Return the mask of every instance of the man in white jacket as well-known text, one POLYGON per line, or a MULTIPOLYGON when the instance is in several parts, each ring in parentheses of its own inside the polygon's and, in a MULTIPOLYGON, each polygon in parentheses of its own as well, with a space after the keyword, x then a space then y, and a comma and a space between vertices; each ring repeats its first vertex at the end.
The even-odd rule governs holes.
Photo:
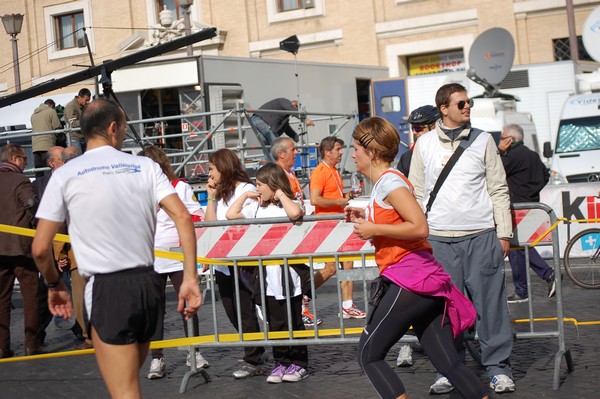
MULTIPOLYGON (((430 230, 429 240, 433 248, 434 255, 451 276, 454 284, 468 292, 478 313, 477 329, 481 345, 481 360, 490 379, 490 387, 497 392, 511 392, 515 390, 509 359, 512 350, 513 340, 506 298, 504 275, 504 258, 508 252, 512 229, 509 193, 504 169, 495 142, 489 133, 481 132, 477 135, 470 126, 470 112, 473 102, 469 99, 465 88, 459 84, 451 83, 441 87, 436 94, 436 104, 441 116, 433 130, 420 137, 415 147, 410 168, 410 180, 414 186, 417 199, 425 209, 435 184, 442 170, 461 142, 476 134, 475 138, 455 165, 440 188, 428 214, 430 230)), ((454 389, 451 384, 443 375, 439 375, 430 389, 431 394, 447 393, 454 389)))

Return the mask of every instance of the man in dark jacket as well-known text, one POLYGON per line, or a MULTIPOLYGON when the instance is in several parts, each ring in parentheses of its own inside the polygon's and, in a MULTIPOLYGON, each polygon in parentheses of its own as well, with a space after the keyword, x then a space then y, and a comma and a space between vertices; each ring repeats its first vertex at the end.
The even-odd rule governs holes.
POLYGON ((410 149, 402 154, 396 168, 407 177, 409 176, 409 172, 413 149, 417 139, 422 135, 435 128, 435 123, 440 118, 438 109, 430 104, 414 109, 410 114, 407 120, 413 133, 413 143, 410 149))
MULTIPOLYGON (((540 159, 539 155, 525 146, 523 142, 524 132, 520 125, 512 124, 505 126, 498 145, 505 170, 510 193, 511 203, 534 202, 540 202, 540 192, 549 180, 549 171, 540 159)), ((508 303, 520 303, 528 301, 528 295, 525 262, 525 250, 513 250, 508 253, 512 271, 513 283, 515 287, 514 293, 508 297, 508 303)), ((548 298, 555 296, 555 281, 554 270, 544 261, 535 248, 530 248, 529 253, 530 266, 540 278, 544 279, 548 284, 548 298)))
MULTIPOLYGON (((277 98, 262 105, 251 117, 251 121, 265 146, 269 147, 275 139, 285 133, 288 137, 292 138, 295 142, 299 142, 299 136, 289 124, 289 118, 291 114, 282 111, 290 111, 295 113, 298 111, 298 100, 290 100, 283 98, 277 98)), ((315 126, 311 119, 306 119, 307 126, 315 126)), ((271 157, 269 151, 265 148, 265 155, 269 160, 271 157)), ((299 117, 296 113, 296 117, 299 117)))
MULTIPOLYGON (((19 282, 24 304, 25 355, 30 355, 43 353, 35 338, 39 328, 38 305, 38 271, 33 260, 31 250, 32 238, 9 233, 0 233, 0 358, 10 357, 14 354, 10 347, 10 322, 11 300, 15 277, 19 282)), ((0 202, 0 224, 25 228, 33 228, 35 211, 38 204, 31 182, 23 173, 27 160, 26 152, 20 145, 12 144, 5 144, 0 153, 0 202)))
MULTIPOLYGON (((91 96, 90 90, 86 88, 82 88, 78 93, 78 95, 65 106, 64 113, 64 121, 72 128, 80 128, 80 120, 84 107, 90 102, 91 96)), ((81 130, 71 132, 71 145, 79 149, 82 154, 86 149, 86 143, 81 130)))

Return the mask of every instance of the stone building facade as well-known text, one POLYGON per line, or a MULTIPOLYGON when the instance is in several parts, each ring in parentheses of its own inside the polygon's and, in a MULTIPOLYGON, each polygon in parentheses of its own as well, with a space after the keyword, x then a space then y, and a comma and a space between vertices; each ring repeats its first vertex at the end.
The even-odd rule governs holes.
MULTIPOLYGON (((479 34, 492 27, 503 27, 511 33, 515 41, 515 65, 552 62, 556 60, 555 44, 568 38, 568 24, 565 0, 298 0, 195 0, 189 8, 192 32, 208 25, 219 28, 219 36, 209 41, 194 45, 194 55, 203 54, 274 59, 290 59, 291 54, 279 49, 279 41, 296 34, 301 44, 296 60, 386 66, 390 77, 436 71, 439 65, 428 64, 428 60, 449 60, 448 68, 467 68, 469 49, 479 34)), ((181 0, 3 0, 0 4, 0 15, 18 13, 25 14, 22 32, 17 36, 22 89, 81 70, 90 60, 83 38, 84 26, 95 64, 116 58, 183 34, 185 9, 180 5, 181 0), (161 12, 171 8, 170 19, 161 12)), ((0 96, 15 92, 12 63, 10 37, 0 41, 0 53, 5 54, 0 71, 0 96)), ((580 35, 586 18, 600 1, 573 0, 576 32, 580 35)))

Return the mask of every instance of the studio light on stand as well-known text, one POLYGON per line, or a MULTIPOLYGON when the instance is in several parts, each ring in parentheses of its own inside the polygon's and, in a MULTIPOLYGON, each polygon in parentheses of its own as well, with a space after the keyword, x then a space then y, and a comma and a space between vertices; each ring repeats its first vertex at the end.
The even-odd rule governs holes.
MULTIPOLYGON (((303 112, 300 99, 300 90, 297 57, 297 53, 300 47, 298 36, 294 35, 282 40, 279 44, 279 48, 284 51, 292 53, 294 56, 295 74, 297 86, 297 91, 298 111, 303 112)), ((301 128, 302 130, 299 135, 300 137, 300 143, 302 148, 301 155, 301 161, 303 173, 307 176, 306 172, 309 166, 309 158, 308 160, 309 150, 305 147, 308 143, 308 139, 305 136, 305 128, 306 114, 301 114, 300 117, 302 121, 301 128)))
POLYGON ((18 56, 17 35, 21 32, 24 16, 23 14, 6 14, 1 17, 5 29, 7 34, 11 36, 12 46, 13 60, 15 83, 15 91, 20 93, 21 89, 20 74, 18 56))
POLYGON ((287 38, 280 42, 279 47, 281 50, 292 53, 294 55, 295 67, 295 75, 297 83, 297 98, 299 105, 300 109, 300 100, 299 81, 297 59, 296 55, 300 47, 300 43, 298 37, 294 35, 287 38))

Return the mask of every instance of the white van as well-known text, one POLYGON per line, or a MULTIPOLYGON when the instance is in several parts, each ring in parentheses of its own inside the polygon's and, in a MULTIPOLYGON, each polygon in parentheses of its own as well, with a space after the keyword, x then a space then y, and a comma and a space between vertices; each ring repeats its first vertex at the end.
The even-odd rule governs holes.
POLYGON ((584 182, 600 182, 600 93, 591 93, 589 94, 575 95, 568 98, 563 105, 556 140, 554 152, 552 152, 549 142, 544 143, 544 157, 552 157, 550 184, 562 184, 584 182))

